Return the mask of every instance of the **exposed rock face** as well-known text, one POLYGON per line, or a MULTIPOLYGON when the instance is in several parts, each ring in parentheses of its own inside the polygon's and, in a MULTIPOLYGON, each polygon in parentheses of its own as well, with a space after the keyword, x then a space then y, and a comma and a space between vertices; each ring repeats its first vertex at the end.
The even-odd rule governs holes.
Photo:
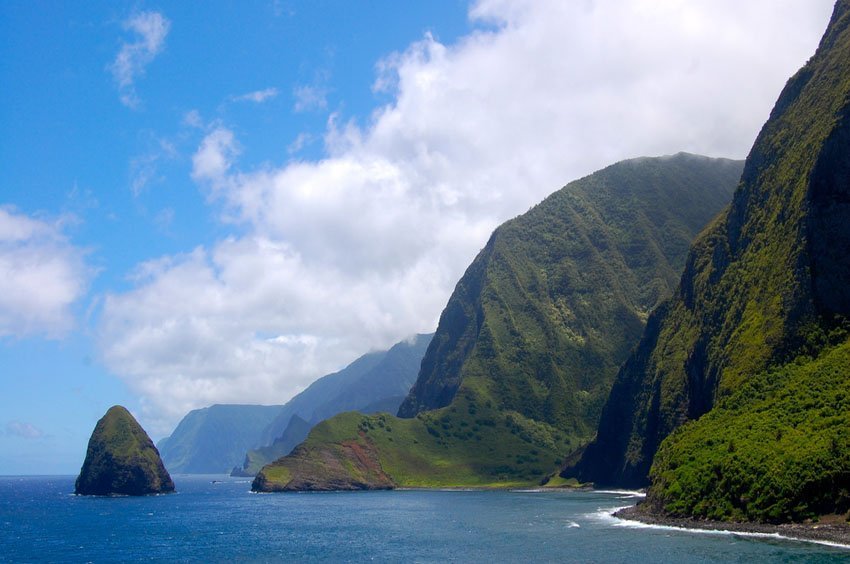
POLYGON ((719 399, 730 396, 768 368, 780 366, 802 355, 817 356, 850 313, 850 32, 850 1, 839 0, 827 31, 814 57, 788 82, 748 156, 740 184, 730 207, 692 246, 678 290, 670 301, 658 308, 651 317, 637 349, 621 368, 602 415, 596 441, 588 446, 580 462, 562 474, 601 484, 631 487, 647 485, 650 467, 661 442, 686 421, 697 419, 711 410, 719 399))
POLYGON ((143 495, 174 492, 174 485, 151 439, 129 412, 123 406, 112 406, 98 422, 90 439, 85 460, 75 486, 75 493, 79 495, 143 495))

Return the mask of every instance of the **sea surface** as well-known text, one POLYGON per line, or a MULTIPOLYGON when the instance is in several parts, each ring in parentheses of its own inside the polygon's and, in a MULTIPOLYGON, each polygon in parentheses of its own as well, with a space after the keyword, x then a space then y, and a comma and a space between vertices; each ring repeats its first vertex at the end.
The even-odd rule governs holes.
POLYGON ((251 494, 249 480, 217 476, 178 476, 173 476, 179 493, 164 496, 99 498, 72 496, 74 477, 0 477, 0 562, 68 561, 83 562, 148 561, 259 562, 287 561, 468 562, 792 562, 850 562, 850 549, 783 539, 724 533, 692 532, 631 524, 611 517, 612 510, 635 503, 636 497, 630 492, 492 491, 404 491, 347 493, 251 494))

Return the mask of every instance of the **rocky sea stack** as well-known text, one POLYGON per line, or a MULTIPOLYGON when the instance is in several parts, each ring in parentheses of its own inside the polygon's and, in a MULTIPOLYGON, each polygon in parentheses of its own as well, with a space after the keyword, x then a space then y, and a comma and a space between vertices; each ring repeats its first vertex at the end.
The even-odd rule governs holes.
POLYGON ((131 414, 123 406, 112 406, 98 422, 89 441, 86 457, 75 486, 75 493, 79 495, 144 495, 174 492, 174 484, 161 459, 158 451, 147 434, 131 414))

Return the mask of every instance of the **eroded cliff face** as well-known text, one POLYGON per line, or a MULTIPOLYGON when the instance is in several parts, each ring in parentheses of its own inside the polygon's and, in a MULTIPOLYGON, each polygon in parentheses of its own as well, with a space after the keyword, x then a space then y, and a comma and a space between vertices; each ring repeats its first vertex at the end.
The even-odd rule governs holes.
POLYGON ((402 418, 449 405, 460 388, 487 389, 493 404, 563 429, 575 437, 587 437, 593 430, 616 370, 640 336, 648 313, 673 291, 691 240, 720 209, 738 181, 740 162, 681 154, 669 157, 636 159, 618 163, 563 188, 527 213, 500 226, 459 282, 440 319, 439 327, 424 358, 417 381, 398 413, 402 418))
POLYGON ((562 473, 601 485, 646 486, 650 467, 661 441, 686 421, 696 419, 712 409, 718 399, 733 393, 754 375, 806 353, 815 356, 828 344, 828 334, 850 314, 850 203, 848 177, 850 166, 850 136, 847 117, 850 108, 850 2, 840 0, 815 56, 787 84, 747 158, 740 185, 728 210, 693 244, 676 295, 653 314, 637 348, 621 368, 603 411, 596 440, 588 446, 579 462, 562 473))
POLYGON ((79 495, 143 495, 174 492, 174 484, 164 465, 156 448, 147 434, 129 412, 123 406, 113 406, 98 422, 89 441, 86 457, 75 486, 75 493, 79 495))

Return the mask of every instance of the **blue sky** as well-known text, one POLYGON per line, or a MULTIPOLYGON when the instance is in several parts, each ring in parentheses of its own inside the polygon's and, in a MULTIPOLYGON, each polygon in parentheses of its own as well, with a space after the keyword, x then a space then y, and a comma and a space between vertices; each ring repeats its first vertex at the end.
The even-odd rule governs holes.
POLYGON ((317 377, 343 366, 359 355, 433 328, 457 279, 495 226, 523 211, 568 181, 623 158, 685 151, 743 158, 785 81, 813 52, 831 11, 829 0, 667 2, 445 1, 438 2, 351 1, 271 2, 4 2, 0 11, 0 171, 0 474, 77 472, 93 425, 110 405, 121 402, 133 411, 155 439, 166 436, 187 410, 215 403, 283 403, 317 377))

